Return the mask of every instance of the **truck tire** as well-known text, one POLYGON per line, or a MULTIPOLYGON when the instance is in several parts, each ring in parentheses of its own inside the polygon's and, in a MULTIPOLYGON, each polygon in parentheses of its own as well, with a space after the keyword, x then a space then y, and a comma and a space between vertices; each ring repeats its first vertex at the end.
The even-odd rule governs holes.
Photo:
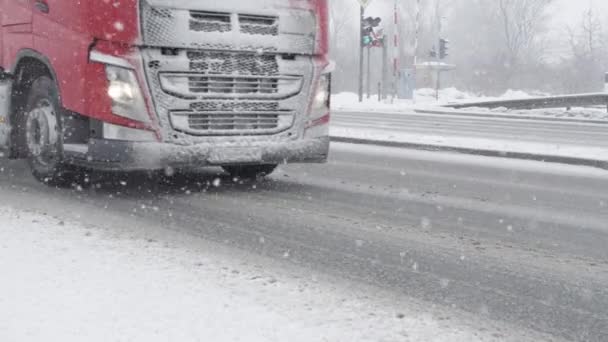
POLYGON ((47 76, 41 76, 33 81, 29 89, 27 101, 24 111, 25 115, 23 129, 29 164, 35 178, 44 183, 55 186, 68 186, 74 183, 76 175, 63 161, 63 135, 60 106, 57 86, 53 80, 47 76))
POLYGON ((268 164, 266 165, 245 165, 227 166, 223 166, 223 169, 233 177, 241 179, 248 180, 260 178, 269 175, 276 169, 278 165, 274 164, 268 164))

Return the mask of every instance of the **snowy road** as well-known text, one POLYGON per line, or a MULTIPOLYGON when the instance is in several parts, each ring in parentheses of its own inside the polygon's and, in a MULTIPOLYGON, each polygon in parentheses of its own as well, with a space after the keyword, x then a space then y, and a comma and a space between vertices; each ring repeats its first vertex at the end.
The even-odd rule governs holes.
POLYGON ((519 119, 515 116, 511 119, 476 116, 468 116, 445 114, 421 114, 413 112, 391 113, 335 111, 332 115, 332 123, 337 126, 355 129, 376 129, 399 133, 420 134, 436 136, 452 136, 470 138, 495 139, 509 141, 520 141, 559 145, 580 145, 607 148, 608 144, 608 122, 604 124, 582 123, 519 119))
MULTIPOLYGON (((99 189, 70 190, 52 189, 36 183, 29 174, 24 163, 0 161, 0 203, 66 218, 107 224, 135 219, 141 228, 162 226, 180 233, 277 260, 281 264, 303 267, 383 289, 401 298, 415 298, 429 304, 463 310, 482 320, 489 319, 571 340, 608 341, 608 176, 608 172, 597 169, 536 162, 341 144, 333 144, 330 164, 326 165, 298 165, 284 167, 271 178, 256 185, 239 185, 220 175, 220 183, 213 172, 165 184, 146 181, 137 176, 104 185, 99 189)), ((517 335, 519 327, 505 334, 517 335)))

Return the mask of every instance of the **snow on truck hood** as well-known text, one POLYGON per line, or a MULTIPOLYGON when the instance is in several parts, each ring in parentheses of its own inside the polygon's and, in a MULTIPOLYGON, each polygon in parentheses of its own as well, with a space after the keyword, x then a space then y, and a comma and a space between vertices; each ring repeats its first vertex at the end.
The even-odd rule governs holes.
POLYGON ((316 46, 316 35, 319 28, 314 10, 315 2, 308 0, 258 0, 254 1, 226 0, 210 2, 195 0, 141 0, 143 43, 148 46, 156 46, 182 48, 193 48, 303 54, 314 54, 316 46))
POLYGON ((211 2, 203 2, 199 0, 142 0, 155 7, 164 7, 177 9, 200 10, 204 10, 208 11, 215 10, 224 10, 231 11, 237 8, 243 11, 250 11, 257 12, 260 10, 272 10, 290 8, 312 8, 310 4, 315 2, 312 0, 232 0, 227 0, 211 2))

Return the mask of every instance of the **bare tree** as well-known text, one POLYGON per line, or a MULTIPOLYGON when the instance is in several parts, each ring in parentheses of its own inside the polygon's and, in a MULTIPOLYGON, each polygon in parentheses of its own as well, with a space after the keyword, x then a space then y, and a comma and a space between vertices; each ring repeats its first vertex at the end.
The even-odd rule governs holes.
POLYGON ((603 27, 601 17, 593 6, 584 11, 580 21, 576 26, 566 28, 567 36, 570 49, 569 55, 564 59, 559 67, 562 70, 560 80, 564 89, 569 92, 578 92, 597 91, 601 89, 602 85, 602 74, 607 71, 608 63, 607 57, 608 50, 605 44, 607 35, 603 27))
POLYGON ((498 0, 497 16, 502 26, 502 32, 505 44, 506 52, 506 62, 513 66, 517 66, 521 61, 524 54, 534 50, 535 44, 539 35, 542 31, 546 22, 546 9, 553 0, 498 0))
POLYGON ((542 87, 543 83, 537 75, 544 69, 544 38, 548 19, 547 10, 553 0, 455 0, 453 9, 450 13, 445 32, 446 38, 451 41, 451 61, 458 67, 454 73, 455 85, 469 90, 497 94, 510 88, 529 89, 542 87))
POLYGON ((592 6, 584 12, 584 13, 578 27, 568 27, 567 29, 571 51, 574 57, 594 60, 599 59, 602 48, 603 46, 604 34, 601 20, 592 6))
POLYGON ((330 13, 330 28, 331 46, 337 49, 346 34, 352 34, 353 29, 359 16, 353 16, 353 11, 348 7, 355 1, 341 0, 332 0, 329 7, 330 13))
POLYGON ((358 59, 354 56, 354 52, 357 51, 357 46, 358 35, 357 30, 359 18, 358 2, 349 0, 329 0, 330 24, 330 52, 332 60, 336 61, 337 65, 333 80, 333 88, 335 92, 346 91, 354 91, 356 84, 356 75, 353 71, 357 69, 358 59), (355 87, 351 86, 355 83, 355 87))

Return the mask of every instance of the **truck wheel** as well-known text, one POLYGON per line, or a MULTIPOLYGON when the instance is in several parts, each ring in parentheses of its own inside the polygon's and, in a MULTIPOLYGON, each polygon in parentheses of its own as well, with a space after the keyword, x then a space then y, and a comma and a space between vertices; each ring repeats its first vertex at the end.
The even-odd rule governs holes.
POLYGON ((25 123, 24 132, 28 155, 28 161, 35 178, 44 183, 61 186, 70 185, 74 179, 74 174, 70 172, 63 162, 63 138, 57 87, 52 79, 46 76, 41 76, 31 84, 25 109, 25 123))
POLYGON ((268 175, 272 173, 276 169, 278 165, 271 164, 269 165, 249 165, 227 166, 223 166, 223 169, 233 177, 241 179, 255 179, 263 177, 268 175))

